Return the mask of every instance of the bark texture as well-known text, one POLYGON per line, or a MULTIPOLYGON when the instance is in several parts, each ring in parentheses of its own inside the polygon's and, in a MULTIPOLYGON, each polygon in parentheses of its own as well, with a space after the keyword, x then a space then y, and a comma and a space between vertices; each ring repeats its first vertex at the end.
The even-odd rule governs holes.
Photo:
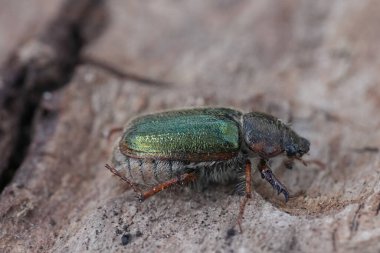
MULTIPOLYGON (((24 13, 31 13, 32 21, 24 25, 37 30, 24 42, 23 35, 0 37, 0 62, 3 62, 0 83, 0 185, 0 252, 140 252, 379 252, 380 248, 380 119, 378 112, 380 105, 380 53, 379 40, 380 6, 374 1, 297 1, 237 0, 211 1, 137 1, 110 0, 106 1, 57 1, 51 5, 41 5, 35 14, 22 4, 13 10, 19 15, 2 16, 10 24, 24 13), (201 192, 181 187, 165 191, 140 204, 130 189, 103 167, 111 158, 113 142, 104 137, 107 130, 124 124, 141 113, 191 106, 224 106, 238 108, 243 111, 265 111, 291 123, 296 131, 310 140, 311 148, 308 167, 297 162, 291 171, 274 161, 272 166, 276 174, 288 187, 294 196, 286 204, 257 173, 253 175, 253 198, 248 202, 243 221, 243 233, 230 229, 237 219, 241 197, 231 194, 234 186, 213 185, 201 192), (9 43, 18 44, 11 53, 9 43)), ((9 1, 0 1, 1 14, 11 9, 9 1)), ((13 29, 0 23, 1 33, 10 33, 13 29)), ((44 0, 26 1, 36 6, 44 0)))

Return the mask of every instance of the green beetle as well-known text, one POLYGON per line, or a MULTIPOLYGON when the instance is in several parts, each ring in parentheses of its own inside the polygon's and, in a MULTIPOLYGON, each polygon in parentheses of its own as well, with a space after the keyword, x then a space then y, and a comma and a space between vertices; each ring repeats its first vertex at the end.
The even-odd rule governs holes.
MULTIPOLYGON (((263 178, 267 180, 278 193, 283 193, 287 202, 289 194, 286 188, 274 175, 267 165, 269 159, 278 155, 284 154, 291 159, 301 160, 302 156, 309 151, 310 144, 308 140, 299 136, 285 124, 278 119, 270 115, 258 112, 253 112, 245 114, 229 108, 197 108, 193 109, 170 111, 147 115, 136 118, 127 125, 121 138, 113 153, 113 167, 106 165, 108 169, 128 183, 139 195, 140 200, 144 200, 174 184, 196 181, 202 184, 210 182, 224 182, 234 179, 238 179, 245 175, 246 198, 251 198, 251 159, 260 158, 258 168, 263 178), (143 192, 139 186, 151 186, 150 190, 143 192)), ((241 211, 241 216, 244 209, 245 202, 241 211)))

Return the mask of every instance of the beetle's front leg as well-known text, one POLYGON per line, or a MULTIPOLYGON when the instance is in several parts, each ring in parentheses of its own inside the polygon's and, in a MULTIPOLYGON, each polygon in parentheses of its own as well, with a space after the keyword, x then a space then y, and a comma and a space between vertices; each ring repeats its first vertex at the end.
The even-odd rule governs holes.
POLYGON ((284 184, 281 183, 276 177, 268 166, 266 160, 262 159, 261 159, 259 163, 258 168, 261 174, 262 178, 269 182, 276 191, 277 189, 277 193, 279 194, 283 193, 285 198, 286 203, 287 202, 289 198, 289 193, 287 189, 284 184))

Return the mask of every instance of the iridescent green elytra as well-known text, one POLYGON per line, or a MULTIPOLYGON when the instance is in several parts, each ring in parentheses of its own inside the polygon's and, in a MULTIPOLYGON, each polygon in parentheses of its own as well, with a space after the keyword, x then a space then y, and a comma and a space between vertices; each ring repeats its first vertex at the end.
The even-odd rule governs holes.
POLYGON ((128 126, 124 134, 120 143, 120 147, 123 153, 133 157, 153 157, 159 159, 165 159, 195 161, 226 160, 236 155, 240 149, 241 142, 240 133, 240 125, 238 119, 242 113, 226 108, 206 108, 204 109, 195 109, 165 112, 156 114, 147 115, 133 120, 128 126))

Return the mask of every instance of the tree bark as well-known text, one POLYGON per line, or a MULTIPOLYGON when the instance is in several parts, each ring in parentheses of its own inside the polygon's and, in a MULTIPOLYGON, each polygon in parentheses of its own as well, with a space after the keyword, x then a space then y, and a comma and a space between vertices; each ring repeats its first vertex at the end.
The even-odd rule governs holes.
MULTIPOLYGON (((1 118, 0 127, 1 178, 0 213, 0 252, 121 252, 230 252, 380 252, 380 157, 380 119, 377 115, 380 104, 379 66, 379 7, 371 1, 350 2, 330 1, 189 1, 112 1, 65 1, 50 20, 38 25, 39 31, 24 43, 20 37, 13 40, 20 45, 3 62, 0 85, 1 118), (114 127, 123 126, 132 118, 144 113, 194 106, 221 106, 237 108, 245 112, 264 111, 292 124, 292 128, 312 142, 306 166, 297 162, 290 171, 276 160, 270 163, 275 173, 291 191, 292 197, 286 204, 257 173, 253 174, 253 195, 246 208, 242 224, 243 234, 234 226, 239 212, 241 197, 232 193, 235 185, 211 185, 201 192, 183 186, 161 192, 143 203, 136 201, 133 191, 103 167, 110 161, 116 136, 108 140, 105 133, 114 127)), ((41 6, 41 15, 51 16, 51 8, 41 6)), ((4 11, 8 2, 0 2, 0 10, 4 11)), ((6 49, 0 45, 0 58, 6 49)), ((27 10, 19 8, 20 15, 27 10)))

